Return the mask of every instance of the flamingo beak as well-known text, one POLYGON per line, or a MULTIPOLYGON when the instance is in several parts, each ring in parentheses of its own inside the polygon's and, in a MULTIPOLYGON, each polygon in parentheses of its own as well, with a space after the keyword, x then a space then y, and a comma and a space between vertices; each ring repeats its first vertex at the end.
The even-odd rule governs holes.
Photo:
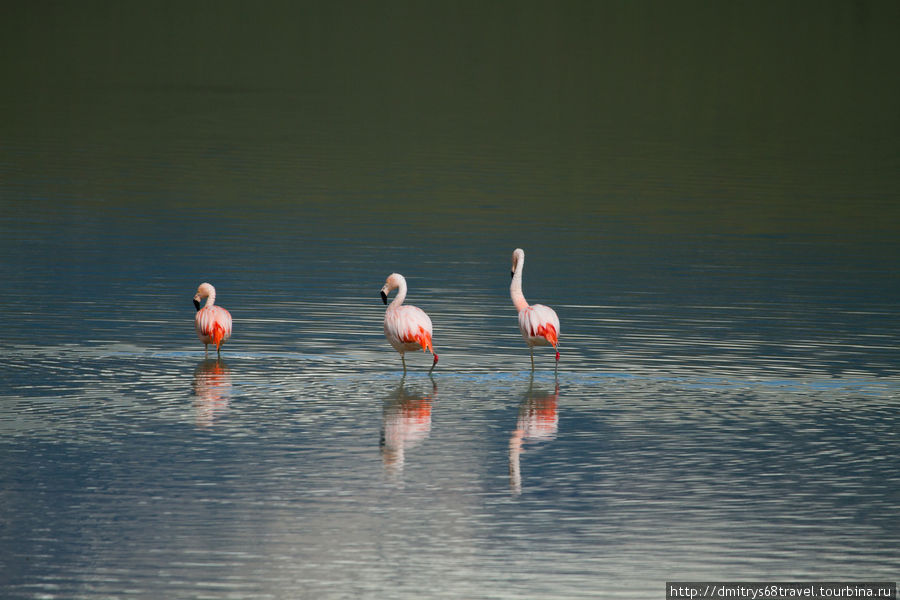
POLYGON ((382 300, 385 305, 387 304, 387 295, 384 290, 381 290, 380 295, 382 300))
POLYGON ((196 310, 199 311, 200 309, 200 302, 198 298, 196 296, 193 300, 193 304, 194 304, 196 310))
POLYGON ((511 277, 512 279, 515 275, 515 271, 513 269, 511 272, 511 277))

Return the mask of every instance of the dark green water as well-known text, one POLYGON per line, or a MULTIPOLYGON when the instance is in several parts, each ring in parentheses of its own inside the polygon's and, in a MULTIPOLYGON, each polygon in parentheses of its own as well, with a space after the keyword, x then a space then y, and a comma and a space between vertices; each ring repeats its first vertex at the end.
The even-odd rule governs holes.
POLYGON ((0 8, 0 596, 13 598, 663 597, 665 580, 896 580, 900 505, 898 396, 900 392, 900 111, 900 9, 896 3, 393 3, 293 4, 288 3, 26 3, 0 8), (432 381, 427 356, 410 354, 408 377, 382 334, 379 288, 392 270, 408 277, 409 301, 430 313, 441 361, 432 381), (526 249, 525 296, 555 308, 561 319, 562 360, 555 377, 551 352, 538 348, 533 378, 508 294, 510 253, 526 249), (236 322, 222 362, 207 361, 193 330, 192 297, 200 281, 211 281, 236 322))

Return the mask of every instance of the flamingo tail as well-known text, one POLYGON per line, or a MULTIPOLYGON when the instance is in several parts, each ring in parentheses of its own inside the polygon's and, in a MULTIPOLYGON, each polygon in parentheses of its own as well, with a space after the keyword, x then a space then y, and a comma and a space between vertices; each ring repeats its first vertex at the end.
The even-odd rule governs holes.
POLYGON ((225 329, 217 322, 213 324, 212 333, 212 340, 215 344, 218 351, 225 336, 225 329))

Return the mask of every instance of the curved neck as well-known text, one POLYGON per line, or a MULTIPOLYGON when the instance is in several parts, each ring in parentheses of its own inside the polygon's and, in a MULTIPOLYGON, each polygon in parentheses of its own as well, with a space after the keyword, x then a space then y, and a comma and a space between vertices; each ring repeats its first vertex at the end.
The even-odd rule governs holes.
POLYGON ((390 307, 395 308, 401 305, 404 301, 407 294, 407 285, 405 279, 401 278, 398 283, 397 293, 393 301, 391 302, 390 307))
POLYGON ((210 307, 214 305, 215 304, 216 294, 215 289, 210 289, 206 300, 205 307, 210 307))
POLYGON ((522 292, 522 275, 524 264, 524 257, 517 262, 510 286, 510 295, 513 303, 517 311, 521 311, 529 306, 522 292))

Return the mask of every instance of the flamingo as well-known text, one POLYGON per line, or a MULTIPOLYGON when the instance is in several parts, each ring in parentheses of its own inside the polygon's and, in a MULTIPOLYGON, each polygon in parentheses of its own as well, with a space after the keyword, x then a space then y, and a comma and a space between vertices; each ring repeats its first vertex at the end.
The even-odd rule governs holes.
POLYGON ((517 311, 520 330, 531 352, 532 372, 534 368, 534 346, 541 346, 552 345, 556 351, 556 360, 557 368, 560 356, 558 349, 558 342, 560 327, 558 316, 552 308, 540 304, 528 305, 522 291, 522 274, 524 266, 524 251, 518 247, 512 254, 512 281, 510 287, 510 296, 517 311))
POLYGON ((438 361, 438 356, 434 351, 432 344, 432 322, 426 313, 417 307, 409 305, 402 305, 407 293, 407 286, 405 278, 397 273, 393 273, 387 277, 385 283, 380 292, 381 298, 386 306, 388 302, 387 296, 394 289, 398 290, 394 299, 385 311, 384 324, 384 330, 385 336, 396 351, 400 353, 404 372, 406 368, 404 353, 409 350, 416 350, 421 347, 423 351, 430 351, 433 355, 433 362, 429 373, 433 370, 438 361))
POLYGON ((208 354, 208 344, 215 343, 219 358, 221 355, 221 345, 230 338, 232 331, 232 318, 230 314, 225 308, 215 305, 216 292, 214 287, 208 283, 202 283, 198 288, 197 292, 192 301, 197 311, 195 318, 195 325, 198 336, 203 343, 208 354), (200 302, 203 298, 207 299, 205 304, 201 309, 200 302))

